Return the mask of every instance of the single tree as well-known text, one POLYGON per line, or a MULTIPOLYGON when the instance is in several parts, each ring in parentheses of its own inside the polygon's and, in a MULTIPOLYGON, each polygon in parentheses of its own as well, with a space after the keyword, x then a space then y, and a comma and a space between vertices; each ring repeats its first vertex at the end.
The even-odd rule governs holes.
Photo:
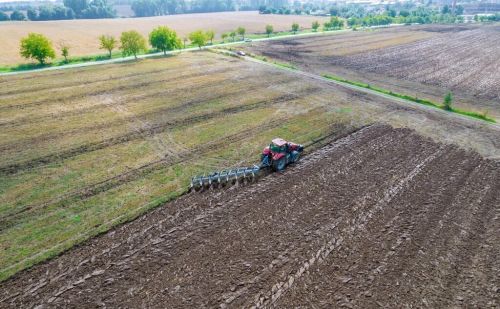
POLYGON ((166 56, 166 51, 174 50, 181 47, 181 42, 178 37, 176 32, 164 26, 160 26, 153 30, 149 35, 149 39, 150 45, 158 50, 163 51, 166 56))
POLYGON ((63 3, 65 7, 72 9, 77 16, 78 17, 80 17, 82 15, 82 11, 83 11, 89 7, 89 1, 87 0, 63 0, 63 3))
POLYGON ((235 41, 236 33, 235 31, 231 31, 229 34, 229 35, 232 39, 233 43, 235 41))
POLYGON ((299 29, 299 24, 297 23, 293 23, 292 25, 292 29, 291 29, 294 34, 296 34, 299 29))
POLYGON ((22 39, 21 42, 20 52, 23 57, 27 59, 32 58, 37 60, 41 65, 45 64, 46 59, 54 59, 56 55, 51 43, 48 38, 40 34, 33 33, 29 33, 28 36, 22 39))
POLYGON ((449 14, 451 11, 448 5, 446 5, 448 4, 444 5, 441 11, 442 14, 449 14))
POLYGON ((137 59, 137 55, 138 53, 147 49, 146 42, 145 38, 139 33, 137 31, 131 30, 132 31, 123 32, 120 37, 122 54, 125 56, 132 55, 137 59))
POLYGON ((228 33, 223 33, 221 36, 221 37, 223 41, 223 43, 228 36, 228 33))
POLYGON ((29 20, 34 21, 38 20, 38 14, 37 10, 33 8, 29 8, 27 11, 27 16, 29 20))
POLYGON ((19 11, 20 10, 16 10, 12 12, 10 16, 10 19, 16 21, 22 21, 26 20, 26 17, 23 12, 19 11))
POLYGON ((453 98, 452 97, 452 93, 450 92, 448 92, 445 97, 443 102, 443 106, 445 110, 450 111, 452 110, 452 102, 453 98))
POLYGON ((0 11, 0 21, 6 21, 10 20, 10 16, 4 12, 0 11))
POLYGON ((236 31, 238 34, 239 35, 242 37, 242 40, 246 39, 245 38, 246 29, 243 27, 238 27, 236 31))
POLYGON ((109 58, 113 57, 112 56, 112 50, 116 48, 117 42, 117 41, 113 36, 109 35, 102 35, 99 37, 100 45, 100 49, 102 49, 107 50, 109 54, 109 58))
POLYGON ((201 47, 206 45, 207 39, 206 33, 201 30, 197 30, 189 34, 189 38, 191 42, 199 47, 200 50, 201 48, 201 47))
POLYGON ((266 25, 265 30, 268 37, 271 37, 269 36, 273 33, 274 29, 272 25, 266 25))
POLYGON ((320 26, 320 23, 318 21, 314 21, 312 24, 312 28, 314 32, 316 32, 320 26))
POLYGON ((215 36, 215 32, 213 30, 210 30, 206 31, 206 34, 207 40, 211 40, 210 41, 211 46, 213 44, 213 40, 215 36))
POLYGON ((68 59, 70 46, 67 44, 63 42, 59 44, 59 46, 61 50, 61 54, 64 58, 65 59, 64 62, 67 63, 68 63, 68 59))

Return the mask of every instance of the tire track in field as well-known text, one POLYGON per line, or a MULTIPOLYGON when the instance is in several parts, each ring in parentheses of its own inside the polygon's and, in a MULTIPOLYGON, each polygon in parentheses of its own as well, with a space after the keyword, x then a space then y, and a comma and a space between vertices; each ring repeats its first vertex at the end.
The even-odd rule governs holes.
MULTIPOLYGON (((95 111, 107 107, 100 103, 99 100, 101 96, 113 95, 114 91, 110 91, 110 93, 98 94, 89 94, 83 93, 77 97, 78 99, 87 98, 87 99, 99 102, 95 105, 90 106, 74 110, 69 110, 56 114, 58 115, 49 114, 38 116, 29 115, 21 118, 17 118, 13 120, 0 123, 0 127, 9 127, 23 126, 27 124, 34 123, 48 119, 52 120, 69 116, 82 114, 86 112, 95 111)), ((184 91, 190 88, 186 86, 187 87, 178 87, 159 90, 153 92, 149 91, 145 94, 140 93, 141 89, 139 89, 137 94, 128 95, 123 99, 123 103, 141 99, 144 99, 164 96, 176 91, 184 91)), ((213 87, 213 81, 209 81, 205 83, 198 83, 200 90, 207 89, 211 86, 213 87)), ((183 84, 189 83, 191 78, 198 82, 199 76, 186 76, 183 84)), ((171 82, 175 83, 177 79, 173 78, 171 82)), ((171 87, 170 83, 163 88, 171 87)))
MULTIPOLYGON (((272 306, 291 288, 300 280, 309 273, 309 268, 322 264, 332 252, 338 248, 353 235, 366 232, 365 228, 375 214, 379 213, 395 197, 406 189, 412 181, 414 177, 420 173, 426 166, 440 155, 444 151, 444 146, 433 151, 430 155, 420 158, 413 158, 417 163, 409 173, 405 175, 401 173, 402 178, 391 179, 387 180, 390 185, 382 194, 382 198, 368 209, 359 209, 355 206, 352 208, 352 212, 360 215, 354 218, 341 229, 335 230, 331 238, 300 265, 300 267, 286 273, 292 273, 282 280, 278 280, 270 290, 259 291, 255 296, 249 298, 257 300, 251 308, 267 308, 272 306)), ((359 202, 353 201, 354 205, 363 205, 366 197, 358 197, 359 202)), ((400 162, 402 168, 409 162, 400 162)), ((326 230, 326 236, 332 231, 326 230)))
POLYGON ((87 199, 98 194, 112 189, 132 181, 136 180, 161 168, 163 168, 195 159, 201 155, 205 155, 220 148, 225 144, 242 140, 251 136, 251 133, 258 129, 269 130, 283 125, 288 118, 279 118, 278 121, 250 128, 231 135, 220 138, 184 151, 174 156, 170 156, 160 159, 130 170, 126 172, 87 186, 84 188, 73 191, 41 204, 36 204, 28 205, 19 211, 10 214, 4 215, 0 218, 0 231, 4 230, 14 225, 16 220, 30 212, 50 206, 59 205, 61 206, 74 202, 87 199))
MULTIPOLYGON (((201 95, 194 99, 188 100, 186 104, 193 102, 203 102, 220 99, 226 96, 230 97, 232 96, 241 95, 242 91, 252 92, 258 89, 262 89, 264 86, 260 84, 252 84, 243 89, 243 85, 239 88, 234 87, 229 91, 224 92, 224 96, 216 91, 218 86, 223 89, 225 87, 221 85, 214 86, 213 80, 205 83, 196 83, 196 90, 201 92, 206 91, 208 96, 201 95)), ((51 114, 36 117, 28 116, 24 119, 17 119, 8 122, 0 123, 0 127, 14 128, 18 126, 24 126, 46 120, 57 120, 69 116, 74 116, 90 112, 99 112, 99 109, 105 109, 110 105, 100 104, 96 106, 94 105, 82 109, 66 111, 55 116, 51 114)), ((125 104, 131 102, 140 102, 141 100, 159 98, 167 96, 172 100, 171 93, 177 94, 180 96, 179 100, 182 100, 183 91, 186 91, 193 87, 190 83, 188 86, 171 88, 164 90, 160 90, 143 94, 128 95, 116 104, 125 104)), ((119 123, 119 121, 112 121, 104 124, 77 128, 72 130, 67 130, 62 133, 55 133, 34 137, 30 140, 24 140, 16 144, 14 143, 3 145, 0 149, 16 148, 19 145, 27 143, 33 144, 41 138, 45 139, 54 138, 63 135, 73 134, 81 132, 85 132, 91 129, 108 128, 110 124, 119 123)), ((170 106, 166 107, 159 107, 158 109, 141 114, 138 116, 146 117, 160 113, 164 111, 171 112, 173 107, 170 106)), ((113 95, 113 93, 96 95, 95 101, 101 101, 101 97, 113 95)), ((279 81, 286 83, 292 82, 292 78, 279 81)), ((189 81, 184 81, 184 85, 189 81)))
POLYGON ((174 128, 194 124, 213 119, 229 114, 233 114, 271 106, 299 98, 302 94, 291 95, 288 94, 277 97, 271 101, 267 100, 263 100, 255 103, 227 108, 214 112, 205 113, 196 116, 179 119, 175 119, 162 124, 157 125, 146 128, 115 137, 110 138, 97 142, 89 143, 62 151, 57 153, 51 154, 26 161, 7 165, 0 167, 0 176, 14 174, 24 170, 30 169, 51 163, 61 161, 75 156, 84 153, 95 151, 115 145, 124 143, 151 135, 161 133, 174 128))
MULTIPOLYGON (((0 106, 0 111, 19 108, 34 107, 46 104, 70 104, 74 100, 78 99, 84 96, 91 97, 99 96, 105 94, 109 94, 132 89, 140 89, 148 86, 152 86, 167 82, 173 82, 186 79, 187 78, 194 78, 204 76, 206 72, 198 71, 197 72, 183 75, 178 75, 172 78, 171 76, 157 80, 148 80, 131 84, 122 85, 122 84, 114 85, 110 88, 98 90, 93 90, 88 92, 68 95, 55 98, 48 98, 36 101, 31 101, 28 103, 15 104, 0 106)), ((211 74, 224 74, 233 70, 230 68, 218 68, 211 71, 211 74)))
MULTIPOLYGON (((4 96, 15 95, 27 93, 38 93, 42 91, 51 90, 56 91, 67 90, 73 87, 89 87, 93 85, 109 81, 120 81, 129 79, 134 78, 140 78, 146 76, 150 78, 159 73, 164 73, 173 74, 172 69, 168 68, 160 69, 135 73, 119 75, 117 71, 116 76, 111 76, 104 78, 99 78, 88 80, 83 81, 84 84, 82 86, 82 81, 71 82, 63 84, 53 85, 45 85, 38 87, 31 87, 23 89, 17 89, 9 91, 3 92, 0 91, 0 99, 3 99, 4 96)), ((207 64, 203 64, 199 66, 201 70, 205 67, 210 66, 207 64)), ((186 71, 183 69, 179 69, 174 72, 179 73, 178 71, 186 71)))

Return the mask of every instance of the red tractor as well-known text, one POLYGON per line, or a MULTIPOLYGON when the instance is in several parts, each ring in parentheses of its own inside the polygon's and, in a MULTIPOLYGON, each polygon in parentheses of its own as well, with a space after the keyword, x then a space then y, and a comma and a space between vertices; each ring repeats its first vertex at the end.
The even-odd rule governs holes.
POLYGON ((276 138, 272 140, 271 144, 264 149, 261 156, 261 167, 270 167, 276 171, 280 171, 284 170, 287 165, 299 161, 300 154, 303 150, 305 148, 301 145, 289 142, 286 141, 280 138, 276 138))
POLYGON ((234 183, 247 180, 253 181, 259 174, 262 169, 269 167, 276 171, 281 171, 285 169, 287 165, 298 161, 300 155, 304 148, 302 145, 288 142, 280 138, 277 138, 272 140, 271 144, 263 150, 261 157, 261 164, 250 167, 241 167, 218 171, 207 174, 195 176, 191 180, 190 190, 198 190, 202 188, 208 188, 215 186, 224 185, 228 183, 234 183))

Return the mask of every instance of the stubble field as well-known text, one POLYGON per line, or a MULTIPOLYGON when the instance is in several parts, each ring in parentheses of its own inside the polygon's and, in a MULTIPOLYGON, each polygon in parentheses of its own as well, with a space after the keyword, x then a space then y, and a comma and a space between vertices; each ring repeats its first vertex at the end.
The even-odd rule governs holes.
POLYGON ((264 33, 266 24, 274 25, 274 31, 289 31, 293 22, 299 23, 301 27, 310 28, 313 21, 317 20, 321 22, 325 21, 326 17, 279 15, 262 15, 257 12, 228 12, 176 15, 140 18, 127 18, 84 20, 50 21, 36 22, 0 22, 0 35, 2 42, 0 57, 0 65, 10 65, 29 62, 20 56, 19 51, 20 39, 31 32, 41 33, 46 36, 57 46, 62 41, 70 46, 70 55, 77 56, 101 54, 106 52, 99 49, 98 36, 105 34, 119 36, 123 31, 136 30, 146 37, 153 28, 160 26, 167 26, 173 29, 182 37, 186 36, 191 32, 199 29, 204 30, 213 29, 216 33, 216 37, 220 37, 222 33, 230 31, 242 26, 246 28, 247 33, 264 33))
POLYGON ((292 63, 306 70, 319 74, 331 74, 352 80, 366 83, 393 91, 441 103, 448 90, 454 94, 456 106, 465 109, 486 112, 495 118, 500 118, 500 26, 484 26, 420 25, 345 33, 327 36, 292 39, 255 43, 247 50, 272 58, 292 63))
MULTIPOLYGON (((361 93, 326 82, 322 82, 269 66, 209 52, 194 52, 171 57, 84 68, 0 77, 0 198, 0 279, 4 279, 21 270, 55 255, 93 236, 158 206, 185 191, 190 177, 197 173, 257 162, 261 150, 273 137, 280 136, 306 145, 326 135, 333 139, 374 122, 385 122, 398 127, 409 127, 438 141, 457 144, 491 158, 500 158, 500 133, 496 127, 432 110, 422 110, 371 95, 361 93)), ((315 150, 313 145, 307 152, 315 150)))

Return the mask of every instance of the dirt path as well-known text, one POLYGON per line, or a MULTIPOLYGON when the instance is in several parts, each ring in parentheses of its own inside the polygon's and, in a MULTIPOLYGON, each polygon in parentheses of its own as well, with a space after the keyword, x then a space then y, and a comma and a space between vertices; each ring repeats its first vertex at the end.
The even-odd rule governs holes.
POLYGON ((79 307, 197 307, 326 307, 407 307, 499 306, 500 262, 494 255, 499 249, 500 176, 498 163, 483 159, 477 154, 435 143, 408 130, 378 125, 367 127, 308 156, 296 166, 281 174, 273 174, 253 185, 188 195, 67 252, 60 257, 22 272, 0 285, 0 307, 33 307, 40 305, 79 307))

